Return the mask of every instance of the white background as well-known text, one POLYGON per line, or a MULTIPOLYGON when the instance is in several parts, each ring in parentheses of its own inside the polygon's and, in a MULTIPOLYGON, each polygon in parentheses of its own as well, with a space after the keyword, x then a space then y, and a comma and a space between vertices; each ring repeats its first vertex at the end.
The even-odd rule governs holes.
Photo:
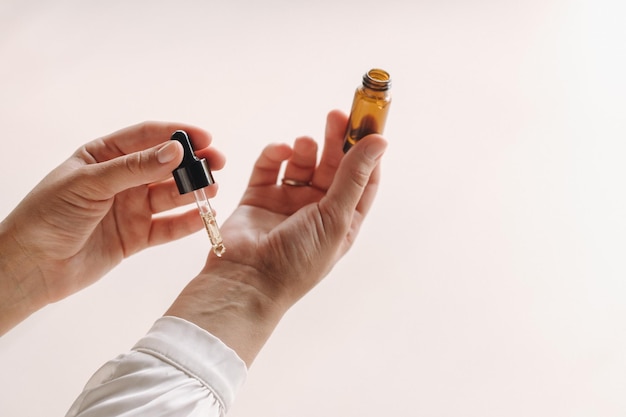
MULTIPOLYGON (((348 111, 354 89, 367 69, 380 66, 392 74, 394 99, 386 130, 390 146, 384 158, 382 188, 356 245, 330 275, 286 315, 252 368, 230 416, 617 416, 626 414, 626 82, 626 6, 622 0, 436 1, 425 0, 297 1, 54 1, 3 0, 0 4, 0 217, 4 217, 44 175, 87 141, 143 120, 170 120, 196 124, 212 132, 215 145, 228 156, 226 168, 214 173, 221 190, 212 203, 222 221, 236 206, 256 156, 267 142, 292 140, 299 135, 322 136, 327 111, 336 107, 348 111)), ((40 311, 0 339, 0 416, 62 416, 92 373, 105 361, 130 348, 203 265, 209 242, 201 231, 191 237, 136 254, 90 288, 40 311)))

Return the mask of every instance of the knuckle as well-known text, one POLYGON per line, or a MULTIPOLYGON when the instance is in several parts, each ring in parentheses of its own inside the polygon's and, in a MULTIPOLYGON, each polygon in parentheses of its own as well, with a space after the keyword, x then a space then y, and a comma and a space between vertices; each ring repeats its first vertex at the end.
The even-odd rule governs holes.
POLYGON ((156 130, 157 122, 146 120, 141 122, 134 125, 133 129, 133 133, 138 139, 143 140, 149 139, 156 134, 156 130))
POLYGON ((370 171, 359 167, 358 168, 354 168, 351 172, 350 178, 358 187, 363 188, 368 184, 370 176, 370 171))
POLYGON ((144 172, 145 159, 146 159, 143 152, 137 152, 132 154, 128 155, 124 158, 124 163, 127 170, 131 175, 138 175, 144 172))
POLYGON ((148 121, 142 121, 144 122, 140 122, 137 126, 137 131, 140 137, 145 138, 143 137, 148 137, 151 133, 152 127, 152 123, 148 121))

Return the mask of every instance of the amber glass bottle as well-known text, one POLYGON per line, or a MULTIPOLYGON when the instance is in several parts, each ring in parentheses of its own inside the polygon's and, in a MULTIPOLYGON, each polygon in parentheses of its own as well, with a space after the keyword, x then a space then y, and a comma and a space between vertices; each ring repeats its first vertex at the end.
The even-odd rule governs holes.
POLYGON ((354 97, 347 129, 345 134, 343 151, 346 152, 359 140, 369 134, 374 133, 382 134, 384 129, 387 116, 391 101, 391 96, 389 91, 391 86, 391 79, 389 73, 381 69, 371 69, 363 76, 362 85, 357 88, 354 97))

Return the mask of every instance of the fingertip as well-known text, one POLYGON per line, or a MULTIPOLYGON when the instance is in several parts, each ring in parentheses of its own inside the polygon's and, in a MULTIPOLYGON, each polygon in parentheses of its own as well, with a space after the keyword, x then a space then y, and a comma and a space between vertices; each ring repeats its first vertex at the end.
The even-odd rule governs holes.
POLYGON ((208 198, 212 198, 216 196, 219 190, 219 184, 218 182, 214 182, 214 183, 205 188, 205 192, 208 198))
POLYGON ((183 155, 183 150, 182 146, 178 141, 170 140, 159 148, 156 153, 156 157, 157 161, 161 164, 168 164, 176 160, 179 164, 182 159, 183 155))
POLYGON ((198 158, 204 158, 208 160, 209 166, 211 170, 219 170, 223 168, 226 164, 227 159, 225 154, 215 148, 212 147, 208 147, 203 149, 194 151, 198 158))
POLYGON ((336 121, 347 122, 348 116, 344 111, 337 109, 333 109, 328 112, 327 117, 327 121, 336 121))
POLYGON ((273 143, 268 145, 264 148, 254 164, 253 170, 248 185, 253 186, 275 184, 283 162, 284 161, 289 159, 293 153, 293 149, 288 145, 284 143, 273 143))
POLYGON ((370 134, 359 141, 345 154, 332 185, 338 184, 346 195, 352 196, 352 203, 356 204, 367 185, 371 182, 380 158, 381 158, 387 147, 387 142, 381 134, 370 134))
POLYGON ((307 153, 313 152, 317 152, 318 146, 317 142, 313 138, 309 136, 302 136, 295 139, 293 147, 294 152, 307 153))
POLYGON ((348 123, 348 115, 343 112, 343 111, 335 109, 330 111, 327 116, 326 125, 326 138, 332 138, 343 139, 343 136, 348 123))
POLYGON ((288 159, 293 153, 293 148, 289 144, 283 143, 274 143, 267 145, 264 149, 262 153, 266 156, 275 161, 279 161, 281 162, 288 159))
POLYGON ((212 134, 202 128, 193 125, 179 124, 176 130, 185 130, 189 137, 194 150, 197 150, 206 148, 212 143, 213 139, 212 134))
POLYGON ((378 134, 372 134, 362 140, 363 144, 362 153, 368 158, 372 160, 376 160, 382 157, 388 145, 388 144, 384 137, 378 134))

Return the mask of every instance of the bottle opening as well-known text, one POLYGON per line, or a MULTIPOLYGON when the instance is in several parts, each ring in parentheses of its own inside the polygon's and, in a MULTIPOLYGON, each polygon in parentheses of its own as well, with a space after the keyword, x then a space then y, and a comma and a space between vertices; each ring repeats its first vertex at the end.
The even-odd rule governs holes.
POLYGON ((369 88, 376 90, 384 91, 389 89, 391 85, 391 79, 390 75, 387 71, 380 69, 376 68, 368 71, 363 77, 363 85, 369 88))

